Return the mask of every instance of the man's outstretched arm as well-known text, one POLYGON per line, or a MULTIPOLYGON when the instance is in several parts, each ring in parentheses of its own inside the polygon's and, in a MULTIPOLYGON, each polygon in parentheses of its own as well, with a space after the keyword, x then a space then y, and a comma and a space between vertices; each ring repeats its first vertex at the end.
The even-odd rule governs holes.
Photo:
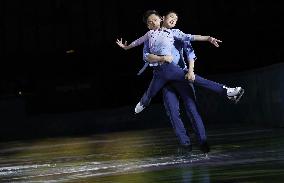
POLYGON ((210 36, 195 35, 191 35, 192 37, 192 41, 208 41, 212 44, 217 47, 219 47, 219 44, 218 43, 222 42, 222 41, 210 36))
POLYGON ((217 47, 219 47, 219 44, 218 43, 222 42, 222 41, 210 36, 195 35, 187 34, 183 33, 181 30, 177 29, 172 29, 173 34, 176 39, 184 41, 208 41, 212 44, 217 47))

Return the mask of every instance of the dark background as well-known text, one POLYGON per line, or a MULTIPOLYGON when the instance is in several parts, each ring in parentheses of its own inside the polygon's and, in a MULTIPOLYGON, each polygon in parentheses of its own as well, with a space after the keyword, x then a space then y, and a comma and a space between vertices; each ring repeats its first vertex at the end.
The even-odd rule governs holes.
MULTIPOLYGON (((0 59, 1 63, 0 90, 1 100, 20 99, 25 99, 25 113, 30 116, 46 113, 62 113, 89 110, 106 110, 123 106, 136 104, 149 83, 151 76, 150 68, 140 77, 136 76, 137 71, 143 66, 141 46, 125 52, 114 43, 116 39, 122 37, 130 42, 143 35, 147 30, 142 21, 142 16, 145 11, 151 9, 158 10, 162 14, 170 10, 176 11, 179 15, 177 27, 187 33, 213 36, 222 40, 220 48, 216 48, 207 43, 194 42, 193 45, 198 58, 195 69, 198 74, 205 77, 210 75, 236 73, 266 67, 283 61, 283 4, 281 0, 265 1, 250 0, 242 1, 229 1, 225 0, 209 1, 200 0, 182 1, 147 1, 76 0, 0 0, 0 59)), ((159 96, 154 101, 159 100, 159 96)))

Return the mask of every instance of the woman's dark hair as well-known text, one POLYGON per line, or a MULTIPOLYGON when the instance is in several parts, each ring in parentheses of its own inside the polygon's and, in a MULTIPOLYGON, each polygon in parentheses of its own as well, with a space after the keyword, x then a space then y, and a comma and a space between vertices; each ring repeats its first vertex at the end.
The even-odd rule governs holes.
POLYGON ((146 25, 147 24, 147 20, 149 16, 153 15, 153 14, 161 18, 160 14, 155 10, 149 10, 145 12, 143 16, 143 21, 146 25))

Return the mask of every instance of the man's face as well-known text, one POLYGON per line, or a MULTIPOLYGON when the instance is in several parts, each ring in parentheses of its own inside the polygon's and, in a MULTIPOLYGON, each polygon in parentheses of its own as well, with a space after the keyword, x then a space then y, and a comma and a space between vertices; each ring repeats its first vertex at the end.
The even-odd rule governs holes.
POLYGON ((155 30, 160 28, 161 20, 162 19, 158 16, 154 14, 153 14, 149 16, 147 20, 147 27, 152 30, 155 30))
POLYGON ((174 27, 175 27, 176 24, 178 19, 177 15, 174 13, 169 13, 165 18, 164 16, 164 21, 163 26, 170 29, 174 27))

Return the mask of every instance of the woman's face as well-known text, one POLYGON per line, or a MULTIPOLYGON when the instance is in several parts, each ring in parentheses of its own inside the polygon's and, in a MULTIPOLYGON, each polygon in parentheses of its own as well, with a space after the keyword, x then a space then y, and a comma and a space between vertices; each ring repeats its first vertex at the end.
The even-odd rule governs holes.
POLYGON ((161 20, 162 19, 158 16, 154 14, 153 14, 149 16, 147 20, 147 27, 152 30, 155 30, 160 28, 161 20))

